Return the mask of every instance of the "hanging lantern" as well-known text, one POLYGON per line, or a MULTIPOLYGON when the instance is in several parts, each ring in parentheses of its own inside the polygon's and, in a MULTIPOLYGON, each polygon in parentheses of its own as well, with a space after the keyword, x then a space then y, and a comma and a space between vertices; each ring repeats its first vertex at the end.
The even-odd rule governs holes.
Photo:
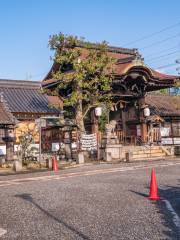
POLYGON ((150 115, 150 109, 147 107, 145 107, 144 110, 144 115, 145 117, 149 117, 150 115))
POLYGON ((95 115, 98 117, 102 115, 102 107, 96 107, 95 110, 95 115))

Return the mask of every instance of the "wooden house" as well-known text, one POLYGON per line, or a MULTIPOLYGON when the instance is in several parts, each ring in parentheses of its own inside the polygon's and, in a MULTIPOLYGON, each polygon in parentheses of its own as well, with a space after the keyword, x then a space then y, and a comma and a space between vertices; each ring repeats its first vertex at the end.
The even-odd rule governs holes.
MULTIPOLYGON (((119 143, 126 145, 130 144, 142 145, 150 143, 150 141, 154 141, 154 137, 152 140, 152 127, 159 125, 163 122, 163 115, 153 114, 149 108, 145 96, 150 92, 174 86, 175 82, 180 80, 180 77, 163 74, 150 68, 150 67, 145 64, 143 59, 137 50, 138 49, 130 49, 115 47, 108 47, 108 54, 117 60, 114 66, 114 78, 112 87, 112 91, 114 102, 114 108, 109 113, 109 122, 110 124, 115 121, 114 132, 119 143)), ((51 90, 55 88, 58 81, 54 79, 52 73, 57 71, 59 67, 58 63, 54 63, 50 71, 42 82, 43 88, 51 90)), ((91 124, 91 132, 95 129, 96 120, 93 116, 87 124, 86 122, 86 130, 89 131, 89 127, 91 124)), ((83 45, 77 47, 81 48, 82 53, 81 58, 82 60, 86 58, 88 54, 88 50, 83 45)), ((94 44, 92 44, 92 49, 98 47, 94 44)))
POLYGON ((151 116, 159 116, 162 120, 154 123, 152 135, 153 139, 153 142, 158 142, 162 144, 163 145, 180 145, 180 96, 160 95, 154 95, 150 94, 145 97, 145 101, 148 106, 149 106, 151 114, 151 116))
MULTIPOLYGON (((37 127, 36 120, 42 117, 48 117, 46 116, 56 117, 60 115, 61 102, 57 97, 53 96, 48 96, 42 93, 41 82, 36 81, 32 81, 12 80, 0 79, 0 94, 1 98, 0 107, 7 110, 6 111, 2 110, 0 116, 0 123, 2 127, 0 130, 1 134, 0 141, 1 148, 4 149, 4 146, 6 138, 4 140, 5 133, 5 129, 11 128, 13 137, 11 143, 15 144, 19 144, 19 137, 26 133, 32 135, 35 143, 39 143, 39 131, 37 127), (53 107, 55 104, 57 108, 53 107)), ((13 153, 13 144, 11 150, 13 153)))

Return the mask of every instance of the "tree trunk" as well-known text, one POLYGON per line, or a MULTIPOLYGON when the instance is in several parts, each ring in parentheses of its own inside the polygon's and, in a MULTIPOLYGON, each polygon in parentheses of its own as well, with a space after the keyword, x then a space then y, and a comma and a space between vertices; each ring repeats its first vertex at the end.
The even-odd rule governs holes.
MULTIPOLYGON (((83 120, 82 104, 82 100, 79 100, 76 106, 75 115, 77 125, 79 129, 78 128, 79 134, 80 139, 79 140, 81 139, 83 133, 85 133, 84 121, 83 120)), ((77 163, 84 163, 84 152, 82 150, 81 143, 79 146, 79 151, 77 161, 77 163)))
POLYGON ((83 119, 82 104, 82 100, 79 100, 76 107, 75 118, 76 118, 76 122, 80 132, 80 135, 84 133, 85 131, 84 123, 83 119))

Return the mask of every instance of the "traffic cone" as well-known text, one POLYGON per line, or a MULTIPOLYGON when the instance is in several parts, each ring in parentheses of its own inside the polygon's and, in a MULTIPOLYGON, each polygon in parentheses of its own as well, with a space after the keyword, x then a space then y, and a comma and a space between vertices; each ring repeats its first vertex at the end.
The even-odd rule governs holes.
POLYGON ((56 172, 57 170, 58 172, 58 166, 56 156, 53 156, 52 159, 52 170, 56 172))
POLYGON ((151 176, 150 190, 149 197, 150 200, 160 200, 160 197, 158 195, 158 190, 156 180, 156 176, 155 169, 152 169, 151 176))

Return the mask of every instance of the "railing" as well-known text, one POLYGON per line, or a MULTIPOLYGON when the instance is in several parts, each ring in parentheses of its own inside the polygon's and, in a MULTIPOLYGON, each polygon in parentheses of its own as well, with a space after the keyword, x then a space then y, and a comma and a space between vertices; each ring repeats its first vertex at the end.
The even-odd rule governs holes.
POLYGON ((120 144, 125 144, 126 141, 124 131, 120 130, 116 130, 115 132, 120 144))
POLYGON ((160 129, 158 128, 153 128, 149 130, 147 137, 147 142, 151 143, 149 144, 153 143, 157 143, 157 145, 160 141, 161 137, 160 133, 160 129))
POLYGON ((146 145, 148 144, 145 145, 141 137, 138 137, 137 140, 137 144, 138 142, 141 147, 142 145, 142 149, 145 154, 145 150, 149 150, 150 152, 150 158, 151 156, 151 146, 153 145, 150 144, 146 145))

